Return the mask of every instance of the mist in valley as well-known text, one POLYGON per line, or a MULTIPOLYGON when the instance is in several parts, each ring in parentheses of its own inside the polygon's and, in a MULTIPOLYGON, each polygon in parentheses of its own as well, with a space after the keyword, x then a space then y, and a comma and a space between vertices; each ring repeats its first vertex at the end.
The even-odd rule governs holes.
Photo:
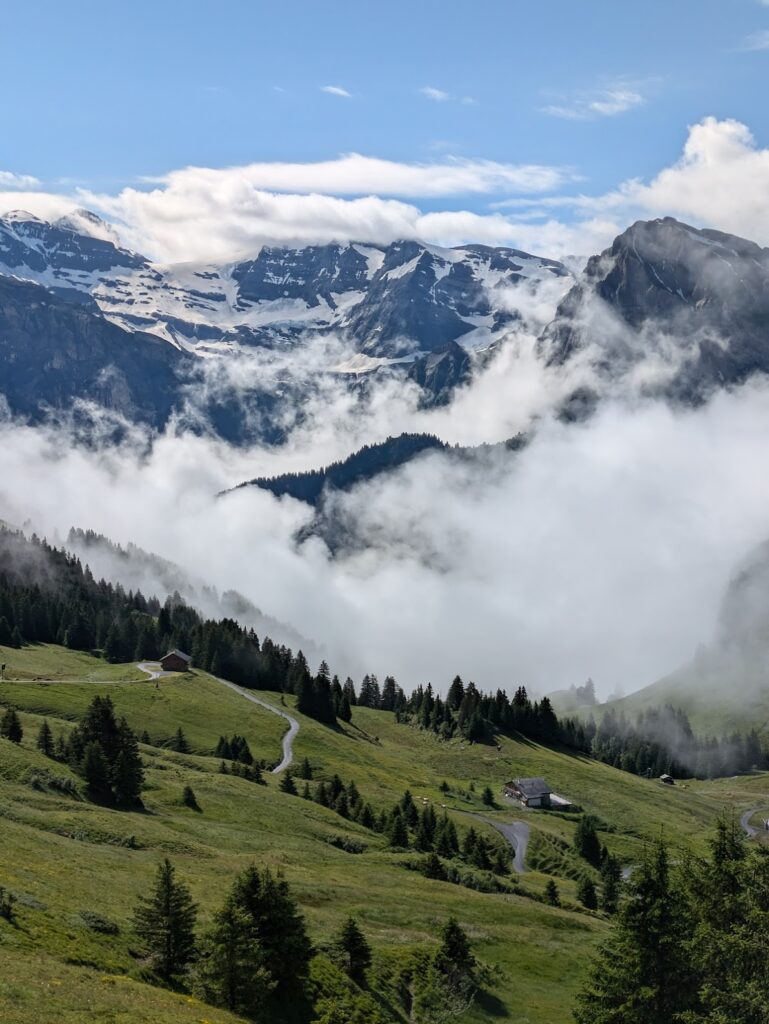
MULTIPOLYGON (((689 660, 698 645, 714 636, 721 598, 736 564, 769 534, 764 438, 769 432, 769 388, 757 382, 717 394, 694 410, 644 396, 637 385, 671 369, 658 353, 634 366, 585 423, 564 422, 557 414, 568 394, 596 380, 591 347, 565 367, 547 367, 530 330, 511 337, 446 407, 420 409, 418 391, 385 372, 358 389, 328 368, 346 355, 342 341, 308 337, 287 356, 256 350, 231 360, 205 360, 205 388, 247 395, 250 387, 283 388, 294 369, 305 385, 300 417, 286 399, 284 443, 240 448, 175 424, 152 440, 134 427, 119 446, 78 445, 58 430, 20 425, 7 416, 0 430, 0 518, 63 543, 72 526, 95 531, 124 546, 131 543, 177 564, 201 585, 239 593, 266 615, 293 629, 340 674, 393 673, 405 688, 429 681, 442 692, 457 672, 485 688, 523 685, 541 693, 594 679, 600 696, 643 686, 689 660), (454 445, 491 444, 524 432, 531 440, 521 452, 490 448, 469 459, 431 451, 396 471, 329 498, 331 512, 354 535, 355 543, 334 557, 318 535, 298 543, 297 536, 311 524, 312 508, 251 486, 215 497, 243 480, 320 467, 401 431, 427 431, 454 445)), ((165 585, 157 576, 100 560, 95 570, 152 593, 165 585)))

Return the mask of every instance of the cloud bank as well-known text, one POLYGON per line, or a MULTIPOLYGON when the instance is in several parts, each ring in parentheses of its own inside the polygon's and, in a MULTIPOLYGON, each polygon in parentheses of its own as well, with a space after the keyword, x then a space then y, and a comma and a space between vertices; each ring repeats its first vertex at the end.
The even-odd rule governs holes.
MULTIPOLYGON (((680 158, 648 181, 630 179, 602 195, 564 194, 577 175, 567 167, 452 158, 430 163, 406 163, 353 154, 314 163, 259 163, 224 169, 189 167, 114 194, 79 190, 73 197, 35 190, 23 175, 0 183, 0 211, 23 208, 43 217, 59 216, 77 206, 88 206, 115 222, 127 244, 161 261, 226 260, 254 252, 261 244, 301 244, 356 240, 386 243, 402 237, 449 245, 470 242, 515 246, 535 253, 559 258, 587 256, 602 249, 634 219, 670 215, 704 226, 717 227, 769 245, 769 149, 760 147, 747 126, 738 121, 709 117, 689 128, 680 158), (446 209, 424 209, 443 201, 446 209), (470 196, 476 208, 466 209, 470 196)), ((627 91, 616 91, 584 101, 598 113, 609 114, 624 103, 635 102, 627 91)))

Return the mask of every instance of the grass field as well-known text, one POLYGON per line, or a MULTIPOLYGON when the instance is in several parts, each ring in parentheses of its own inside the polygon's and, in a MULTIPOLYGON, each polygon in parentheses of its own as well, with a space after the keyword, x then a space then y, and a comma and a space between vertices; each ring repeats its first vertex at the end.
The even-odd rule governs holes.
MULTIPOLYGON (((453 913, 469 931, 477 955, 490 969, 484 996, 462 1019, 468 1022, 506 1020, 526 1024, 558 1024, 569 1020, 572 1000, 590 954, 608 927, 599 915, 551 908, 531 897, 543 890, 547 876, 534 870, 520 879, 520 895, 485 894, 425 878, 400 866, 405 855, 386 850, 383 839, 321 807, 279 792, 275 776, 263 787, 217 771, 218 761, 208 755, 221 733, 246 735, 255 756, 277 759, 285 722, 201 674, 135 682, 136 671, 55 647, 0 653, 22 682, 0 682, 0 703, 19 707, 26 736, 20 748, 0 739, 1 883, 19 896, 17 926, 0 921, 0 1004, 3 1022, 77 1021, 230 1022, 232 1017, 141 982, 132 947, 130 916, 138 895, 146 891, 160 857, 169 855, 200 905, 201 925, 206 925, 236 873, 253 861, 282 870, 298 898, 314 942, 322 946, 348 913, 356 915, 374 947, 378 965, 391 963, 413 946, 433 943, 440 925, 453 913), (75 777, 34 750, 34 738, 44 715, 56 733, 68 729, 95 693, 108 693, 136 731, 147 730, 155 743, 183 727, 196 753, 183 756, 155 746, 141 747, 147 774, 146 813, 119 812, 62 794, 48 776, 75 777), (119 926, 114 936, 93 932, 81 912, 95 911, 119 926), (366 848, 361 854, 347 854, 327 841, 341 835, 357 838, 366 848), (192 785, 201 807, 200 814, 182 805, 184 785, 192 785), (40 676, 63 681, 44 683, 31 681, 40 676)), ((607 824, 601 838, 629 864, 637 857, 645 841, 663 831, 671 842, 701 845, 711 824, 725 806, 758 806, 762 778, 730 787, 719 782, 666 788, 590 760, 518 740, 502 739, 500 747, 439 742, 431 735, 396 723, 389 713, 354 708, 353 724, 333 730, 301 716, 294 756, 309 758, 319 779, 335 773, 354 781, 376 808, 389 806, 408 786, 416 798, 446 804, 459 827, 485 827, 467 812, 507 820, 525 815, 535 833, 571 841, 575 816, 523 811, 501 802, 490 812, 479 799, 485 784, 500 795, 502 783, 517 775, 544 775, 555 789, 607 824), (451 789, 445 797, 438 787, 444 779, 451 789)), ((558 877, 564 899, 573 901, 575 882, 558 877)), ((277 705, 280 695, 264 695, 277 705)))

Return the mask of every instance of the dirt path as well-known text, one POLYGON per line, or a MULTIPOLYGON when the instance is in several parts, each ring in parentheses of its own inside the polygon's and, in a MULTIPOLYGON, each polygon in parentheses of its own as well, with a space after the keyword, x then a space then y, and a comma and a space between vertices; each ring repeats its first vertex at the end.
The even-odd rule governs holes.
MULTIPOLYGON (((247 700, 285 719, 290 726, 282 739, 282 758, 279 764, 272 770, 272 774, 279 774, 289 767, 293 761, 293 742, 299 730, 299 723, 294 717, 264 700, 257 697, 251 692, 229 681, 216 677, 212 677, 220 684, 234 691, 247 700)), ((138 669, 149 675, 151 679, 157 679, 174 673, 163 672, 156 663, 143 662, 136 665, 138 669)))
POLYGON ((289 723, 289 727, 282 739, 282 761, 272 770, 272 774, 279 774, 289 767, 293 761, 293 742, 299 730, 299 722, 288 713, 257 697, 253 693, 225 680, 216 677, 218 682, 239 694, 246 699, 283 718, 289 723))

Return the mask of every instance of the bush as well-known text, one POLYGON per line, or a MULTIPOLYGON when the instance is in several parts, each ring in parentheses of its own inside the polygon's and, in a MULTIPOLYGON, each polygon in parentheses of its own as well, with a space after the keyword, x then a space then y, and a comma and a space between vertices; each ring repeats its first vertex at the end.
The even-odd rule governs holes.
POLYGON ((87 928, 100 934, 115 935, 119 933, 120 929, 116 923, 90 910, 83 910, 78 914, 87 928))

